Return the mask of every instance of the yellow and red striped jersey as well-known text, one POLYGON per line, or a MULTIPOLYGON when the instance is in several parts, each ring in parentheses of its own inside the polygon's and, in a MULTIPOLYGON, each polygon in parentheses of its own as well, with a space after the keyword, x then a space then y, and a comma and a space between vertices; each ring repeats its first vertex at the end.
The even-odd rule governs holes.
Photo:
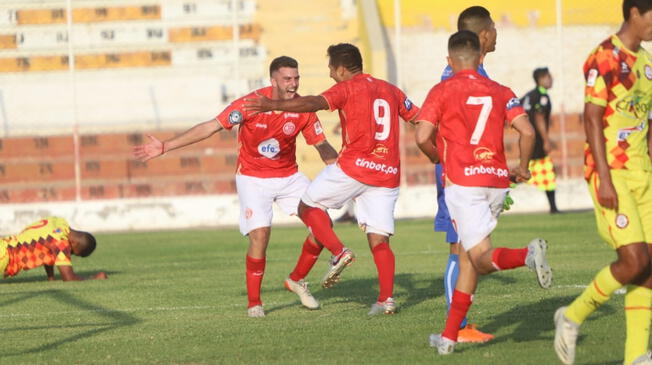
MULTIPOLYGON (((607 163, 611 169, 623 169, 652 171, 652 163, 649 158, 647 139, 649 114, 652 104, 652 62, 650 54, 641 46, 637 52, 628 49, 616 35, 612 36, 601 43, 589 56, 584 65, 585 84, 585 103, 592 103, 606 108, 603 118, 603 130, 606 147, 607 163)), ((595 162, 587 142, 585 146, 585 177, 588 179, 595 169, 595 162)))
POLYGON ((4 273, 4 277, 14 276, 22 270, 29 270, 44 265, 67 266, 71 266, 71 246, 68 238, 70 231, 70 227, 65 219, 58 217, 46 217, 30 225, 18 234, 2 238, 3 243, 7 244, 7 252, 9 257, 9 261, 4 273))

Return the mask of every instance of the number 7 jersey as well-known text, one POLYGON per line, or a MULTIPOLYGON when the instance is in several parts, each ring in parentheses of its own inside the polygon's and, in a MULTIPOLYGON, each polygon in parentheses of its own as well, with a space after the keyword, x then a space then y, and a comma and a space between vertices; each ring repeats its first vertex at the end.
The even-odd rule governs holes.
POLYGON ((516 117, 525 114, 518 99, 510 89, 486 78, 472 70, 464 70, 457 73, 451 78, 440 83, 431 89, 424 103, 418 120, 432 123, 438 128, 437 147, 441 157, 445 178, 455 184, 465 186, 506 188, 510 184, 503 143, 505 121, 512 122, 516 117))
POLYGON ((413 121, 420 109, 411 102, 401 90, 389 83, 361 73, 348 80, 340 82, 321 94, 328 101, 330 111, 338 109, 342 128, 342 147, 338 159, 339 166, 348 176, 364 184, 380 187, 393 188, 400 186, 400 152, 399 145, 400 135, 399 116, 406 121, 413 121))

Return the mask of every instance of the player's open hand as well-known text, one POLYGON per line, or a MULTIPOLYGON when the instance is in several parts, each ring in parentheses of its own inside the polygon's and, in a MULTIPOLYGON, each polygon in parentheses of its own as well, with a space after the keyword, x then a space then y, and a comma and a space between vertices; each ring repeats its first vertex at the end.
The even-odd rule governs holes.
POLYGON ((150 135, 146 135, 150 140, 150 142, 146 144, 135 146, 133 149, 133 153, 134 157, 144 162, 151 159, 159 156, 164 153, 164 143, 155 137, 150 135))
POLYGON ((244 110, 250 115, 254 115, 265 112, 272 111, 273 109, 273 101, 265 96, 260 94, 256 93, 256 97, 248 98, 244 98, 244 110))
POLYGON ((618 211, 618 197, 614 186, 612 182, 603 180, 599 182, 598 190, 597 194, 597 198, 599 202, 603 207, 617 211, 618 211))

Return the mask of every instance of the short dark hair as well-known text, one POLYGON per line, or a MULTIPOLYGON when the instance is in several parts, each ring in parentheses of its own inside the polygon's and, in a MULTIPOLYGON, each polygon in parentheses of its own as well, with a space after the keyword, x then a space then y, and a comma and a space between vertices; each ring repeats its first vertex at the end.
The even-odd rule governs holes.
POLYGON ((623 16, 625 21, 629 21, 630 13, 631 9, 636 7, 641 15, 652 9, 652 1, 648 0, 623 0, 623 16))
POLYGON ((464 30, 468 30, 477 33, 486 28, 492 21, 490 12, 485 8, 481 6, 473 6, 468 8, 461 12, 458 18, 458 24, 457 22, 458 31, 464 30))
POLYGON ((292 68, 298 68, 298 62, 293 58, 286 56, 282 56, 275 58, 270 64, 269 70, 270 76, 271 78, 273 71, 277 71, 281 68, 285 67, 292 68))
POLYGON ((450 36, 448 43, 448 49, 449 53, 451 52, 463 50, 478 52, 481 50, 479 38, 477 34, 471 31, 467 30, 462 30, 457 32, 450 36))
POLYGON ((328 46, 327 53, 330 59, 329 64, 334 67, 342 66, 351 72, 361 72, 363 68, 361 53, 357 47, 348 43, 341 43, 339 44, 328 46))
POLYGON ((533 72, 533 78, 536 84, 537 83, 538 84, 540 78, 541 78, 550 73, 548 68, 546 67, 542 67, 540 68, 536 68, 533 72))
POLYGON ((96 241, 95 237, 91 234, 87 232, 78 232, 78 246, 80 249, 79 256, 84 257, 88 256, 95 250, 96 246, 96 241))

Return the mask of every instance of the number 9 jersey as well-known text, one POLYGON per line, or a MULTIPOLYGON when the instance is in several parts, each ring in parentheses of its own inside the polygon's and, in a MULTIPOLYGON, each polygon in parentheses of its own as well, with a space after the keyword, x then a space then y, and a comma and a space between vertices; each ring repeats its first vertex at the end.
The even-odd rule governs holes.
POLYGON ((338 158, 339 167, 350 177, 364 184, 380 187, 393 188, 400 186, 399 116, 406 121, 413 121, 420 109, 411 102, 401 90, 389 83, 361 73, 348 80, 340 82, 321 94, 328 101, 330 111, 338 109, 342 128, 342 149, 338 158))
POLYGON ((451 78, 433 87, 425 100, 418 120, 432 123, 438 128, 437 143, 446 179, 457 185, 479 187, 507 188, 510 184, 503 143, 505 121, 511 122, 517 117, 525 113, 518 99, 510 89, 484 77, 473 70, 464 70, 457 73, 451 78))

